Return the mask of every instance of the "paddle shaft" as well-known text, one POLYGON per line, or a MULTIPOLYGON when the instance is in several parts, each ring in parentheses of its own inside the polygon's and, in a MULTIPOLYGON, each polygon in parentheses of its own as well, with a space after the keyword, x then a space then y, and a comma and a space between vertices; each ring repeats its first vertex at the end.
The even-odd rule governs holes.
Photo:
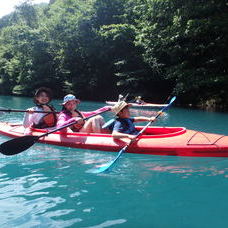
POLYGON ((129 94, 128 92, 125 97, 124 96, 123 101, 127 101, 126 100, 129 94))
MULTIPOLYGON (((63 126, 50 131, 39 136, 37 137, 39 138, 44 137, 48 135, 57 131, 59 131, 63 129, 73 125, 77 123, 79 121, 77 120, 73 122, 63 126)), ((93 117, 109 111, 111 110, 109 109, 106 110, 95 114, 94 114, 85 118, 83 118, 84 121, 89 119, 93 117)))
POLYGON ((157 115, 156 115, 154 120, 152 122, 152 120, 147 123, 139 132, 135 137, 135 138, 130 141, 130 143, 126 146, 125 146, 127 150, 127 147, 131 144, 142 134, 143 134, 144 131, 148 128, 150 124, 156 120, 162 113, 163 112, 167 109, 168 109, 169 106, 175 101, 176 97, 173 97, 169 104, 159 111, 157 115))
POLYGON ((45 111, 38 111, 40 110, 34 111, 36 110, 32 111, 26 110, 10 109, 0 109, 0 112, 29 112, 33 113, 31 112, 38 113, 59 113, 59 112, 45 111))

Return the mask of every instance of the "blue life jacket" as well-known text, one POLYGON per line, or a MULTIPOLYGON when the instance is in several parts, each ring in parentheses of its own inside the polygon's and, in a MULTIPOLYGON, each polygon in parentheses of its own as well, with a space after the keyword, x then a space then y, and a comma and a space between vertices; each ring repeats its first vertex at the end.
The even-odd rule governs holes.
POLYGON ((132 118, 117 118, 109 127, 109 128, 112 132, 113 130, 117 131, 121 133, 136 135, 137 135, 139 131, 136 129, 133 122, 134 122, 134 119, 132 118))

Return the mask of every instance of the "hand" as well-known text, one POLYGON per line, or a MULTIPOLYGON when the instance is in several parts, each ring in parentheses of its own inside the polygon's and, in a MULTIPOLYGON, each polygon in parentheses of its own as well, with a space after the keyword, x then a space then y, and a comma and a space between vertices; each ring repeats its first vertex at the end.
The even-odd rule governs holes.
POLYGON ((27 111, 29 114, 33 114, 34 113, 34 109, 33 108, 29 108, 28 110, 27 108, 27 111))
POLYGON ((153 122, 157 119, 155 117, 151 117, 152 118, 148 118, 150 119, 148 120, 153 122))
POLYGON ((75 131, 75 130, 79 131, 83 126, 85 122, 82 118, 78 117, 74 117, 75 121, 78 121, 73 125, 73 129, 71 130, 75 131))
POLYGON ((129 139, 134 140, 136 137, 136 135, 130 135, 129 133, 128 137, 129 139))
POLYGON ((50 107, 46 106, 48 105, 44 105, 42 106, 44 111, 46 112, 50 112, 48 111, 52 112, 51 111, 50 107))
POLYGON ((114 106, 105 106, 103 107, 111 111, 113 107, 114 106))
POLYGON ((24 135, 32 135, 32 131, 31 127, 27 127, 29 128, 25 128, 24 135))
POLYGON ((162 115, 163 115, 165 114, 161 111, 160 111, 158 112, 157 113, 157 114, 162 115))
POLYGON ((77 124, 82 125, 83 125, 85 121, 81 118, 79 117, 74 117, 75 121, 77 121, 77 124))

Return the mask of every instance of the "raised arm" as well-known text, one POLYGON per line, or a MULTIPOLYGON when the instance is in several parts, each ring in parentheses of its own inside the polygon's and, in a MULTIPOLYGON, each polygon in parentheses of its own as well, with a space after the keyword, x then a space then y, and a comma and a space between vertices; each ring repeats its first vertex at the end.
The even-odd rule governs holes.
POLYGON ((92 115, 98 114, 107 110, 107 111, 110 110, 111 110, 111 106, 105 106, 103 107, 93 111, 85 112, 81 112, 84 117, 86 118, 92 115))

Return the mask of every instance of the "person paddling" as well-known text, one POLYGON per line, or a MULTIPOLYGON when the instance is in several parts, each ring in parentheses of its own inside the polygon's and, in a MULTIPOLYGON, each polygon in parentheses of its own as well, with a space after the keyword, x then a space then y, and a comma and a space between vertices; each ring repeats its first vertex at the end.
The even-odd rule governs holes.
POLYGON ((40 87, 42 88, 37 89, 35 93, 33 101, 34 101, 35 105, 34 107, 27 109, 29 111, 24 115, 23 124, 25 130, 24 134, 27 135, 27 134, 31 134, 33 128, 43 129, 44 128, 51 128, 55 126, 57 122, 57 118, 54 107, 53 106, 49 104, 51 102, 52 98, 52 91, 48 88, 44 87, 40 87), (50 113, 36 113, 33 111, 39 111, 52 112, 50 113))
POLYGON ((129 94, 128 92, 124 97, 122 94, 119 94, 118 98, 118 102, 122 101, 126 101, 127 98, 129 94))
POLYGON ((155 119, 155 117, 146 117, 142 116, 138 117, 130 117, 130 114, 129 107, 132 106, 124 101, 122 101, 113 106, 112 110, 116 115, 117 117, 113 125, 112 136, 116 139, 125 138, 134 139, 136 135, 137 135, 139 131, 135 128, 134 122, 149 121, 154 121, 155 119))
POLYGON ((118 98, 118 102, 122 101, 124 98, 125 97, 121 94, 119 94, 118 98))
POLYGON ((135 96, 135 103, 143 105, 141 104, 145 104, 145 101, 143 101, 141 96, 137 96, 136 98, 135 96))
MULTIPOLYGON (((107 131, 101 128, 104 123, 104 120, 102 116, 98 115, 87 120, 88 121, 83 121, 83 118, 85 118, 95 114, 98 114, 103 111, 111 109, 111 107, 110 106, 106 106, 97 110, 88 112, 82 112, 77 109, 77 106, 80 102, 81 101, 74 96, 75 95, 69 94, 64 97, 62 105, 62 110, 59 116, 58 115, 57 127, 60 127, 66 125, 75 121, 79 121, 77 123, 70 127, 70 131, 76 132, 95 133, 106 133, 107 131)), ((61 131, 67 131, 66 127, 61 131)), ((69 127, 68 130, 69 132, 69 127)))

